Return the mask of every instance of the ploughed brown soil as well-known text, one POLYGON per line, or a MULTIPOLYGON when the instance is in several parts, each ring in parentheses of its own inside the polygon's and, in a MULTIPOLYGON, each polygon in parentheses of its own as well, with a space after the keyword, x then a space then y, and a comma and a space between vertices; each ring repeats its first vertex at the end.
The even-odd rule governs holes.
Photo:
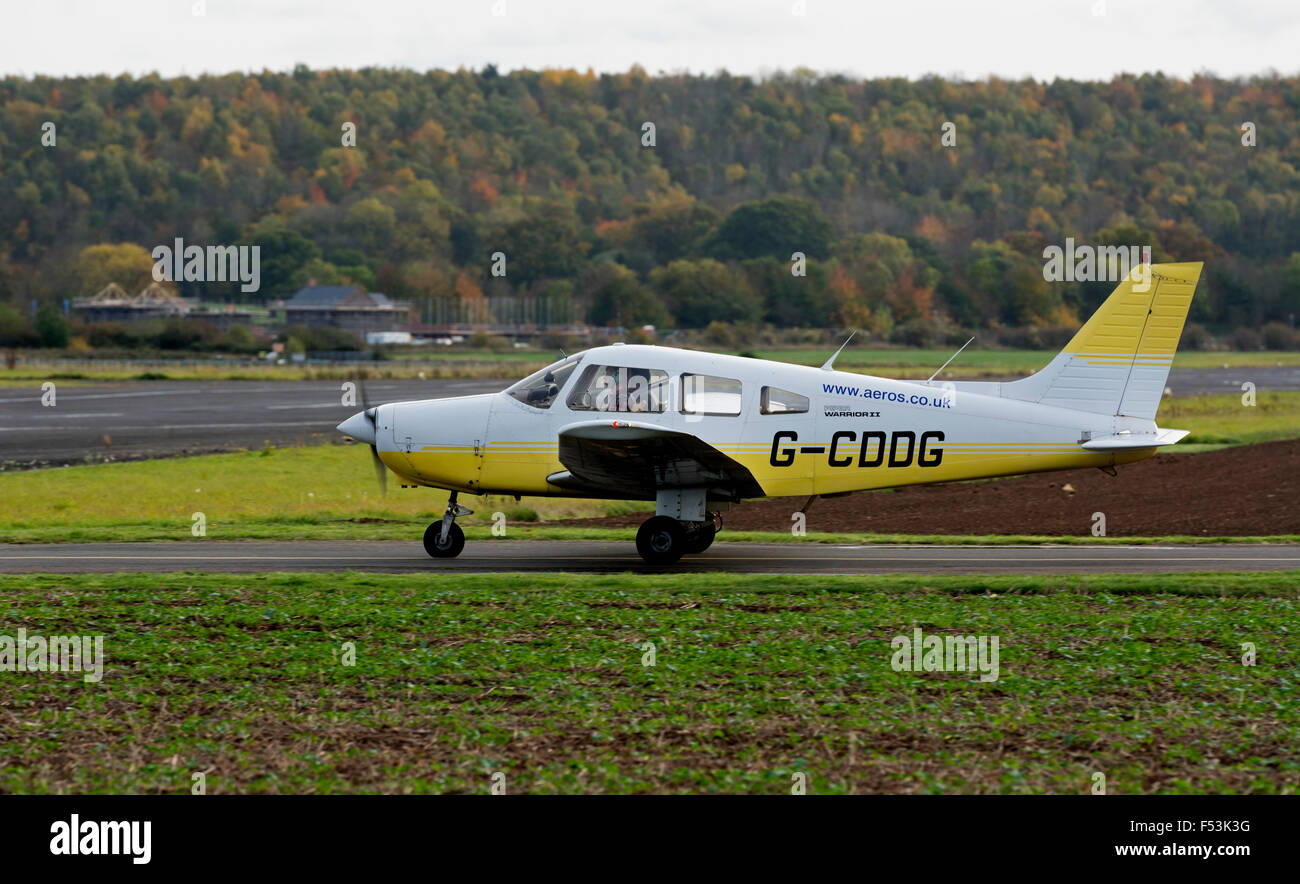
MULTIPOLYGON (((1300 440, 1286 440, 1192 454, 1160 454, 1141 462, 1117 467, 1117 477, 1092 469, 1042 473, 997 480, 910 487, 815 500, 807 511, 807 531, 970 535, 997 534, 1090 535, 1097 511, 1105 514, 1107 536, 1148 536, 1179 535, 1234 536, 1300 534, 1300 440)), ((724 530, 790 531, 793 514, 807 498, 782 498, 741 503, 723 515, 724 530)), ((618 527, 639 525, 646 516, 638 514, 568 521, 560 524, 618 527)))

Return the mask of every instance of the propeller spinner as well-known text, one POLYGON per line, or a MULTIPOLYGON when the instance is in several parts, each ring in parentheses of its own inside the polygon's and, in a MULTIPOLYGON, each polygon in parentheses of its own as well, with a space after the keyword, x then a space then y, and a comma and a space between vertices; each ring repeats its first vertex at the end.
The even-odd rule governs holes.
POLYGON ((367 407, 367 403, 364 382, 360 386, 363 410, 336 426, 339 431, 369 445, 377 480, 382 494, 387 494, 387 468, 378 454, 376 442, 377 436, 377 428, 376 419, 377 407, 367 407))

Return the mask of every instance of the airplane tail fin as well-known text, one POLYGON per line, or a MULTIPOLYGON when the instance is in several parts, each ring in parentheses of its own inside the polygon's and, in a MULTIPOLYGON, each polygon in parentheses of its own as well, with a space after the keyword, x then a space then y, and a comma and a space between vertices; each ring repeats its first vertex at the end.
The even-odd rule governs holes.
POLYGON ((1202 262, 1149 265, 1136 266, 1046 368, 1022 380, 1001 384, 1001 396, 1094 413, 1154 419, 1160 403, 1177 346, 1202 268, 1202 262))

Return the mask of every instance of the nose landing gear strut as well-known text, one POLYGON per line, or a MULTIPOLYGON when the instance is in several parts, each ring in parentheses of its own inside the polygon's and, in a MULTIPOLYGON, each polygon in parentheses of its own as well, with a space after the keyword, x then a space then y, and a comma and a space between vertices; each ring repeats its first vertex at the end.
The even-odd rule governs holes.
POLYGON ((457 503, 458 493, 454 491, 450 493, 447 507, 442 519, 429 525, 424 534, 423 542, 426 553, 435 558, 450 558, 458 556, 464 548, 465 542, 463 531, 455 522, 456 517, 470 515, 473 511, 457 503))

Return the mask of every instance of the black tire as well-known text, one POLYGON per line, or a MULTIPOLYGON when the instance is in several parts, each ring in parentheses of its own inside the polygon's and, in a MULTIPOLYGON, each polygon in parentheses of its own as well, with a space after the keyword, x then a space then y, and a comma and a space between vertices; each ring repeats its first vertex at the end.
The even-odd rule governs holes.
POLYGON ((464 548, 465 542, 463 531, 454 521, 449 528, 446 544, 440 544, 442 521, 432 523, 427 529, 423 538, 424 547, 429 556, 436 558, 453 558, 459 555, 464 548))
POLYGON ((639 553, 646 562, 653 565, 667 565, 675 563, 685 553, 685 532, 682 525, 678 520, 665 516, 656 516, 647 520, 638 530, 636 545, 639 553))
POLYGON ((716 536, 718 528, 710 522, 701 525, 686 533, 684 553, 689 554, 702 553, 711 546, 716 536))

